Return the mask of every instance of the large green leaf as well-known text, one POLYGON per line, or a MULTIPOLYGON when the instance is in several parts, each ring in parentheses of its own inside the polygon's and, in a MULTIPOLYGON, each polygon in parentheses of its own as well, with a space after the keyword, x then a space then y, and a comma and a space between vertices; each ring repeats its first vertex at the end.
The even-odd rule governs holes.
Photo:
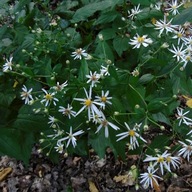
POLYGON ((32 146, 34 142, 34 138, 32 133, 28 133, 24 132, 11 128, 1 128, 0 131, 0 136, 1 134, 0 141, 0 153, 6 155, 13 157, 14 157, 19 160, 23 160, 25 164, 29 164, 28 163, 31 153, 32 146))
POLYGON ((192 20, 192 7, 190 7, 181 12, 181 14, 177 15, 174 19, 172 23, 173 24, 183 24, 188 21, 189 22, 191 22, 192 20))
POLYGON ((87 18, 91 16, 97 11, 101 11, 106 9, 110 7, 114 7, 117 3, 122 2, 122 0, 103 0, 105 1, 90 3, 81 8, 76 11, 73 17, 72 22, 77 22, 86 20, 87 18))
POLYGON ((89 73, 89 70, 87 61, 84 59, 82 59, 81 62, 81 64, 79 72, 78 79, 81 81, 85 81, 86 79, 86 75, 90 74, 89 73))

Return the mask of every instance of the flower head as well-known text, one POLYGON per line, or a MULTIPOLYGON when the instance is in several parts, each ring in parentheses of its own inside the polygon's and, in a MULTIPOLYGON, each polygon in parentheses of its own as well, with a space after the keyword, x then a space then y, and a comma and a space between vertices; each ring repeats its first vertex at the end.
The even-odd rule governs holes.
POLYGON ((128 130, 128 131, 121 133, 115 136, 120 137, 116 140, 119 141, 127 137, 130 137, 130 147, 132 150, 137 148, 139 145, 137 138, 138 140, 138 138, 142 140, 143 142, 147 143, 147 141, 143 138, 141 137, 139 133, 137 133, 137 126, 134 126, 133 129, 130 129, 129 125, 125 122, 125 125, 128 130))
POLYGON ((79 98, 75 98, 73 99, 79 101, 83 102, 80 104, 83 104, 83 107, 78 111, 76 115, 80 114, 84 109, 87 109, 88 111, 88 118, 90 121, 92 115, 92 117, 93 117, 97 116, 95 115, 101 116, 101 112, 99 110, 96 105, 102 106, 104 105, 100 102, 97 102, 93 100, 92 99, 92 87, 90 87, 89 91, 89 95, 85 89, 84 87, 84 90, 86 97, 85 99, 79 98))
POLYGON ((172 19, 168 22, 166 21, 166 17, 164 17, 164 20, 155 21, 157 22, 155 24, 156 28, 154 29, 160 30, 159 35, 160 37, 161 35, 165 29, 167 35, 168 32, 171 32, 175 29, 172 27, 176 27, 173 25, 171 25, 172 19))
POLYGON ((68 81, 65 82, 61 84, 60 85, 58 81, 56 86, 53 86, 53 89, 57 91, 61 91, 68 85, 67 82, 68 81))
POLYGON ((81 49, 83 48, 78 48, 80 49, 76 49, 74 52, 73 51, 71 56, 75 59, 73 60, 78 59, 80 59, 81 60, 83 55, 83 57, 85 57, 89 56, 88 55, 85 50, 81 49))
POLYGON ((115 125, 107 120, 104 115, 104 114, 101 115, 103 116, 99 118, 98 123, 100 124, 97 128, 96 132, 94 133, 98 133, 101 129, 101 128, 105 128, 105 137, 108 138, 109 134, 109 127, 113 128, 115 130, 119 130, 120 128, 115 125))
POLYGON ((91 70, 89 75, 86 75, 86 76, 88 79, 87 83, 90 83, 91 81, 91 87, 95 87, 94 86, 96 87, 96 84, 99 83, 100 74, 97 74, 97 72, 92 73, 92 72, 91 70))
POLYGON ((150 186, 152 188, 154 188, 154 185, 158 185, 157 186, 159 185, 157 179, 160 179, 161 181, 162 178, 156 175, 155 176, 155 172, 158 170, 156 169, 155 171, 153 166, 149 166, 147 169, 147 172, 140 174, 141 182, 140 180, 141 184, 145 187, 143 188, 148 188, 150 186))
POLYGON ((108 104, 113 104, 108 100, 112 99, 112 97, 108 97, 109 93, 109 92, 108 90, 105 94, 103 90, 102 90, 101 96, 96 96, 95 99, 96 97, 95 101, 97 101, 103 103, 103 107, 102 105, 101 108, 105 109, 105 105, 108 104))
POLYGON ((137 8, 135 5, 134 8, 129 11, 128 12, 129 16, 127 17, 131 17, 129 18, 134 19, 136 16, 137 15, 141 12, 143 11, 141 10, 140 9, 140 4, 138 4, 137 8))
POLYGON ((192 140, 186 139, 186 140, 188 144, 185 143, 181 141, 178 142, 182 145, 182 148, 179 150, 178 155, 178 156, 182 156, 183 158, 187 158, 188 162, 190 158, 190 157, 192 154, 192 140))
POLYGON ((46 108, 52 101, 53 103, 56 107, 56 102, 58 102, 58 99, 54 97, 55 93, 49 93, 44 89, 42 89, 45 94, 44 97, 43 101, 42 99, 41 102, 42 103, 46 102, 45 103, 46 108))
POLYGON ((6 63, 3 65, 3 72, 7 72, 8 70, 12 70, 13 62, 12 64, 13 57, 10 57, 9 61, 8 59, 6 59, 6 63))
POLYGON ((68 116, 69 119, 71 119, 71 116, 75 117, 76 116, 76 112, 72 110, 72 106, 71 106, 68 104, 67 108, 65 108, 61 106, 59 106, 60 110, 59 108, 59 113, 60 111, 63 115, 68 116))
POLYGON ((21 99, 25 101, 25 104, 29 104, 32 99, 33 101, 33 98, 31 94, 31 93, 33 89, 31 87, 28 91, 27 88, 24 84, 22 90, 21 95, 21 99))
POLYGON ((172 56, 177 58, 177 62, 179 62, 182 58, 183 60, 184 55, 186 51, 187 50, 183 50, 183 44, 179 47, 178 45, 177 48, 173 45, 173 49, 169 49, 170 53, 171 52, 175 54, 172 56))
POLYGON ((158 156, 154 157, 147 155, 146 160, 145 158, 144 162, 150 162, 155 161, 154 165, 153 163, 154 168, 157 164, 159 164, 162 175, 164 174, 164 167, 167 171, 171 172, 170 165, 173 165, 174 168, 178 167, 178 165, 180 162, 179 163, 179 158, 177 157, 170 156, 172 155, 169 153, 168 154, 166 150, 164 153, 160 155, 161 154, 157 154, 157 155, 158 156))
POLYGON ((133 49, 138 48, 140 48, 141 44, 142 45, 145 47, 150 46, 148 45, 153 43, 153 42, 151 38, 147 38, 147 35, 139 36, 137 33, 135 37, 132 38, 134 39, 130 39, 131 43, 130 41, 129 44, 134 45, 133 49))
POLYGON ((66 134, 68 134, 68 136, 58 140, 57 145, 61 145, 61 142, 65 141, 66 139, 67 141, 66 147, 68 147, 71 142, 74 148, 75 148, 77 144, 76 142, 76 138, 75 137, 80 135, 85 132, 81 130, 80 130, 74 133, 72 133, 72 127, 70 127, 70 132, 66 134))
POLYGON ((183 5, 183 3, 179 4, 178 5, 178 0, 172 0, 172 2, 167 4, 170 6, 164 10, 168 11, 172 13, 172 15, 176 15, 179 14, 178 8, 183 5))
POLYGON ((176 116, 178 120, 179 118, 179 126, 180 126, 182 122, 187 125, 192 125, 192 119, 191 119, 185 116, 191 111, 188 111, 184 112, 184 109, 183 109, 179 107, 177 107, 177 115, 176 116))

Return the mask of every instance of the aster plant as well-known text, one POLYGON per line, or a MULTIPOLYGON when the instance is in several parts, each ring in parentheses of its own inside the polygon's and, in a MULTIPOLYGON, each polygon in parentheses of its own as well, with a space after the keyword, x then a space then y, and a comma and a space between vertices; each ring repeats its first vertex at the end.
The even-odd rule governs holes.
POLYGON ((61 155, 68 154, 89 155, 89 149, 93 149, 101 158, 105 156, 106 148, 111 148, 116 158, 126 160, 127 154, 139 155, 140 160, 136 166, 136 171, 141 174, 133 181, 142 188, 157 188, 161 180, 179 169, 182 160, 190 163, 192 152, 191 148, 192 104, 192 82, 191 78, 192 64, 192 25, 188 19, 192 17, 192 8, 187 8, 186 2, 177 0, 169 1, 144 0, 139 3, 135 0, 127 1, 121 0, 107 1, 109 0, 91 1, 87 4, 83 1, 59 1, 52 7, 49 1, 16 1, 11 3, 5 0, 0 5, 2 12, 0 19, 0 51, 1 55, 0 90, 0 110, 1 114, 0 127, 0 143, 2 147, 0 154, 6 154, 22 160, 27 164, 33 144, 39 142, 39 151, 45 154, 57 164, 61 155), (140 170, 140 163, 147 165, 146 170, 140 170))

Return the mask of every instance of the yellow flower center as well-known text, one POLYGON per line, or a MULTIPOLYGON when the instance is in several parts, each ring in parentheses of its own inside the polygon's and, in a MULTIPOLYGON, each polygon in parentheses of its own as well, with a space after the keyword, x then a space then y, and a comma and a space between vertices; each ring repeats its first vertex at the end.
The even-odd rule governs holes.
POLYGON ((76 51, 75 52, 79 55, 83 54, 82 53, 82 49, 76 49, 76 51))
POLYGON ((101 99, 102 102, 106 102, 107 100, 108 99, 104 96, 102 96, 101 99))
POLYGON ((160 163, 164 161, 164 159, 161 155, 157 160, 158 163, 160 163))
POLYGON ((178 7, 174 5, 173 4, 172 9, 176 10, 177 8, 178 7))
POLYGON ((182 33, 178 33, 177 35, 179 39, 180 38, 183 36, 182 33))
POLYGON ((135 131, 134 130, 130 130, 129 133, 129 135, 133 137, 134 135, 135 137, 135 131))
POLYGON ((171 162, 171 157, 169 155, 166 159, 167 162, 171 162))
POLYGON ((156 19, 154 18, 151 19, 152 24, 156 24, 156 19))
POLYGON ((46 100, 51 100, 53 98, 51 94, 46 94, 45 97, 46 100))
POLYGON ((88 108, 92 103, 93 102, 89 99, 86 99, 88 100, 85 100, 85 104, 88 108))
POLYGON ((187 55, 185 59, 188 61, 192 58, 188 55, 188 57, 187 55))
POLYGON ((137 40, 139 43, 143 43, 144 42, 144 38, 142 37, 138 37, 137 40))

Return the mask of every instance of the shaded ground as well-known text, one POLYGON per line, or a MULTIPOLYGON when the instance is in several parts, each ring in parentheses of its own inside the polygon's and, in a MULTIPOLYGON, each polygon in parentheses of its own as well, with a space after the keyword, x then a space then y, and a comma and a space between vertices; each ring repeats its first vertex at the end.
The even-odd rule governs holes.
MULTIPOLYGON (((109 149, 105 159, 100 159, 92 152, 90 152, 90 157, 62 157, 59 165, 54 165, 45 157, 34 150, 32 153, 32 157, 30 161, 30 165, 26 168, 20 161, 16 161, 15 159, 4 156, 0 158, 0 171, 2 171, 9 167, 13 169, 4 178, 0 183, 0 191, 5 192, 34 192, 32 191, 41 192, 89 192, 135 192, 135 180, 127 173, 130 169, 131 165, 136 165, 139 157, 135 156, 129 156, 126 162, 123 162, 119 160, 115 160, 113 155, 109 149)), ((192 163, 190 164, 183 161, 177 173, 178 177, 174 178, 169 175, 166 176, 162 182, 160 182, 160 187, 158 191, 177 192, 192 192, 192 163)), ((152 192, 152 190, 145 190, 140 188, 138 191, 145 192, 152 192)), ((140 169, 146 168, 144 166, 140 169)))

